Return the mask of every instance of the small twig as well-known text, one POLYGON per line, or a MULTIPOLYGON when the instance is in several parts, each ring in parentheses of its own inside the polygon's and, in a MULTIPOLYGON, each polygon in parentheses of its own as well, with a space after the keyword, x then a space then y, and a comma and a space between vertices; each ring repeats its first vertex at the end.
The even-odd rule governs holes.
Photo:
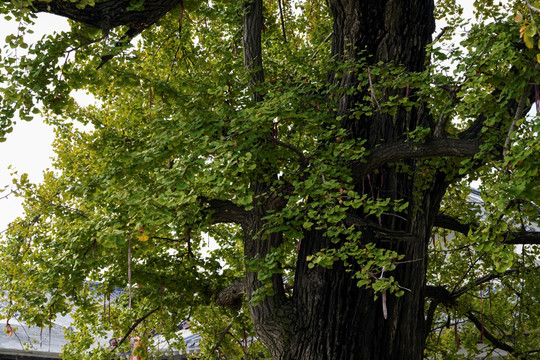
POLYGON ((23 326, 21 322, 16 316, 12 315, 10 316, 15 319, 19 324, 20 327, 22 328, 26 335, 29 343, 30 343, 31 339, 25 327, 23 326))
POLYGON ((320 50, 321 46, 329 40, 333 34, 333 32, 331 32, 321 43, 317 48, 317 49, 313 55, 312 54, 311 60, 313 60, 316 56, 320 50))
POLYGON ((540 8, 537 8, 532 5, 529 0, 526 0, 527 5, 529 8, 530 9, 537 12, 540 12, 540 8))
POLYGON ((450 292, 452 294, 456 293, 456 290, 463 280, 465 280, 465 279, 469 273, 469 272, 473 270, 477 262, 481 260, 485 254, 485 252, 481 252, 483 253, 480 253, 476 260, 475 259, 466 271, 462 276, 458 282, 456 282, 456 283, 450 292))
POLYGON ((397 287, 403 290, 410 292, 412 292, 412 290, 403 286, 402 286, 398 284, 396 284, 397 287))
POLYGON ((2 199, 6 199, 11 195, 16 193, 12 190, 11 189, 9 193, 5 195, 0 197, 0 201, 2 199))
POLYGON ((400 219, 406 221, 404 222, 408 222, 408 218, 407 220, 406 218, 396 214, 392 213, 383 212, 381 215, 392 216, 400 219))
POLYGON ((228 333, 232 326, 233 322, 236 319, 234 318, 233 318, 224 330, 220 333, 220 337, 212 348, 209 353, 211 354, 215 352, 219 346, 223 341, 227 333, 228 333))
POLYGON ((418 258, 420 259, 415 259, 411 260, 401 261, 394 262, 392 263, 396 265, 401 264, 410 263, 415 262, 422 261, 425 259, 418 258))
POLYGON ((282 32, 285 44, 286 42, 287 44, 287 40, 285 26, 283 13, 282 4, 282 0, 278 0, 279 9, 280 13, 281 22, 282 32))

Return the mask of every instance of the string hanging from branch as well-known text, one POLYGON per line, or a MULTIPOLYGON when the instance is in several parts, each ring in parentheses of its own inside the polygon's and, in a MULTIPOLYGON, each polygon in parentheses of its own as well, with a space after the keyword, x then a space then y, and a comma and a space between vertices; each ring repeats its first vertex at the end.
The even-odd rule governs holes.
POLYGON ((458 329, 458 318, 457 305, 455 299, 454 302, 454 313, 455 311, 454 318, 455 318, 454 323, 455 340, 456 346, 459 351, 460 347, 460 341, 458 329))
POLYGON ((160 326, 159 333, 162 334, 162 330, 163 314, 163 284, 160 283, 160 288, 159 292, 160 296, 160 326))
POLYGON ((49 326, 48 330, 49 334, 48 345, 48 352, 51 352, 51 344, 52 326, 52 306, 49 310, 49 326))
POLYGON ((483 342, 484 330, 484 319, 483 302, 484 298, 483 289, 483 284, 480 284, 480 301, 481 309, 480 307, 481 319, 481 327, 480 338, 480 342, 483 342))
POLYGON ((128 284, 129 298, 128 309, 131 310, 132 306, 132 286, 131 267, 131 262, 132 258, 131 249, 131 234, 128 234, 128 284))

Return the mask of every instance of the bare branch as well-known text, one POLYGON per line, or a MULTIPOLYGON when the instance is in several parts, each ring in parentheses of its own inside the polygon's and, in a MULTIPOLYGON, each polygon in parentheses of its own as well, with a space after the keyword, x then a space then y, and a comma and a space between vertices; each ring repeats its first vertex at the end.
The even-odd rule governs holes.
POLYGON ((431 331, 431 327, 433 323, 435 314, 437 308, 440 303, 437 299, 432 299, 432 300, 427 311, 426 319, 425 324, 425 338, 427 339, 428 336, 431 331))
POLYGON ((488 331, 482 326, 482 322, 474 315, 472 311, 466 313, 467 318, 474 324, 476 328, 483 332, 483 335, 496 347, 514 355, 518 355, 515 349, 510 345, 498 339, 492 334, 488 331))
POLYGON ((472 139, 437 139, 422 143, 416 143, 411 141, 405 142, 400 142, 389 144, 373 149, 366 162, 355 162, 353 165, 353 176, 356 181, 359 181, 369 172, 387 163, 412 158, 425 158, 439 156, 446 156, 469 157, 479 152, 480 141, 472 139))
POLYGON ((150 311, 140 318, 136 320, 133 324, 128 330, 126 334, 123 337, 118 343, 117 347, 113 349, 111 349, 111 353, 112 352, 118 347, 121 346, 130 335, 136 327, 151 315, 155 312, 160 309, 159 307, 150 311))
POLYGON ((275 144, 288 149, 292 150, 298 157, 300 161, 301 166, 305 168, 308 164, 308 160, 302 151, 294 146, 288 143, 282 141, 276 138, 274 138, 269 135, 268 134, 269 139, 275 144))
POLYGON ((223 341, 227 333, 228 333, 232 326, 234 319, 234 317, 227 326, 222 330, 218 339, 210 351, 209 354, 213 354, 219 347, 223 341))
POLYGON ((531 4, 529 0, 526 0, 527 6, 532 10, 540 13, 540 8, 537 8, 532 5, 531 4))
POLYGON ((15 194, 16 194, 16 192, 12 190, 10 190, 10 192, 5 195, 1 196, 0 199, 0 200, 3 199, 7 199, 10 195, 15 194))
POLYGON ((511 136, 515 131, 517 127, 517 121, 525 116, 527 108, 527 100, 531 91, 532 85, 527 85, 524 90, 516 110, 512 124, 511 124, 504 144, 503 151, 503 156, 505 157, 510 149, 511 141, 511 136))
POLYGON ((325 43, 332 37, 333 33, 332 31, 321 43, 317 48, 317 49, 314 53, 311 58, 311 60, 313 60, 319 52, 321 48, 321 46, 325 43))
POLYGON ((452 292, 450 295, 455 299, 459 297, 474 288, 480 285, 490 281, 494 279, 500 278, 510 274, 518 273, 518 270, 514 269, 510 269, 500 274, 489 274, 480 278, 476 279, 468 284, 452 292))

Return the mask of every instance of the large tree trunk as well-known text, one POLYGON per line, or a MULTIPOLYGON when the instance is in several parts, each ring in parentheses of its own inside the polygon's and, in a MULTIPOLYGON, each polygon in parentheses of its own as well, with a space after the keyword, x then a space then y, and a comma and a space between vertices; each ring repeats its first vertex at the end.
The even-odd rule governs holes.
MULTIPOLYGON (((341 263, 335 264, 331 270, 318 267, 310 269, 305 257, 334 245, 318 231, 306 231, 300 246, 292 299, 286 299, 284 293, 277 293, 260 304, 250 308, 254 323, 259 335, 269 348, 275 359, 422 359, 424 346, 424 294, 428 243, 434 218, 447 185, 443 174, 437 174, 431 188, 420 196, 414 196, 414 178, 398 172, 392 166, 383 166, 376 174, 372 173, 370 179, 373 184, 368 191, 360 183, 356 185, 358 191, 364 191, 375 197, 398 199, 405 198, 410 204, 405 221, 399 217, 381 217, 381 224, 388 229, 403 231, 412 234, 413 240, 381 239, 368 231, 364 231, 362 242, 375 242, 378 246, 394 250, 406 256, 404 260, 410 262, 399 265, 393 274, 400 285, 410 290, 399 298, 389 295, 386 302, 388 312, 386 320, 383 314, 382 297, 375 301, 372 290, 360 289, 341 263)), ((411 72, 424 70, 426 58, 425 46, 431 41, 434 24, 432 0, 388 1, 379 0, 363 1, 334 0, 330 4, 334 19, 332 56, 341 61, 358 60, 363 49, 369 57, 368 64, 375 64, 380 61, 403 65, 411 72)), ((424 107, 420 106, 407 113, 404 109, 393 116, 383 113, 356 118, 346 116, 358 101, 357 95, 343 95, 339 102, 338 115, 342 116, 342 126, 349 130, 352 137, 366 140, 369 148, 402 140, 405 134, 420 125, 428 126, 432 123, 424 107)), ((270 241, 252 238, 260 224, 251 228, 246 238, 246 254, 248 258, 266 253, 261 244, 267 248, 278 243, 277 238, 270 241)), ((329 74, 329 82, 338 83, 344 88, 356 87, 356 72, 352 70, 335 80, 333 73, 329 74)), ((260 286, 254 274, 248 274, 248 296, 260 286)), ((399 91, 414 94, 414 89, 384 90, 381 101, 399 91)), ((282 288, 280 277, 275 277, 275 288, 282 288)), ((408 164, 413 170, 416 164, 411 159, 408 164)), ((251 223, 256 224, 261 217, 255 216, 251 223)))

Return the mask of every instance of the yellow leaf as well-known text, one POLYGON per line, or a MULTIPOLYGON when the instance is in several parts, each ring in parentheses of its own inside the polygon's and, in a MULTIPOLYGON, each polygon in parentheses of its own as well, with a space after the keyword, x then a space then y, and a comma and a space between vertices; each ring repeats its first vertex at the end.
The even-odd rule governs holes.
POLYGON ((523 32, 523 39, 526 45, 529 49, 532 49, 534 46, 534 40, 533 38, 536 32, 536 28, 533 26, 532 26, 528 28, 523 32))
POLYGON ((524 34, 524 33, 527 29, 527 27, 525 23, 523 23, 520 28, 520 38, 522 38, 524 34))
POLYGON ((144 242, 148 241, 149 237, 146 235, 141 235, 138 237, 139 241, 144 242))
POLYGON ((539 52, 536 56, 536 59, 539 64, 540 62, 540 54, 539 52))

